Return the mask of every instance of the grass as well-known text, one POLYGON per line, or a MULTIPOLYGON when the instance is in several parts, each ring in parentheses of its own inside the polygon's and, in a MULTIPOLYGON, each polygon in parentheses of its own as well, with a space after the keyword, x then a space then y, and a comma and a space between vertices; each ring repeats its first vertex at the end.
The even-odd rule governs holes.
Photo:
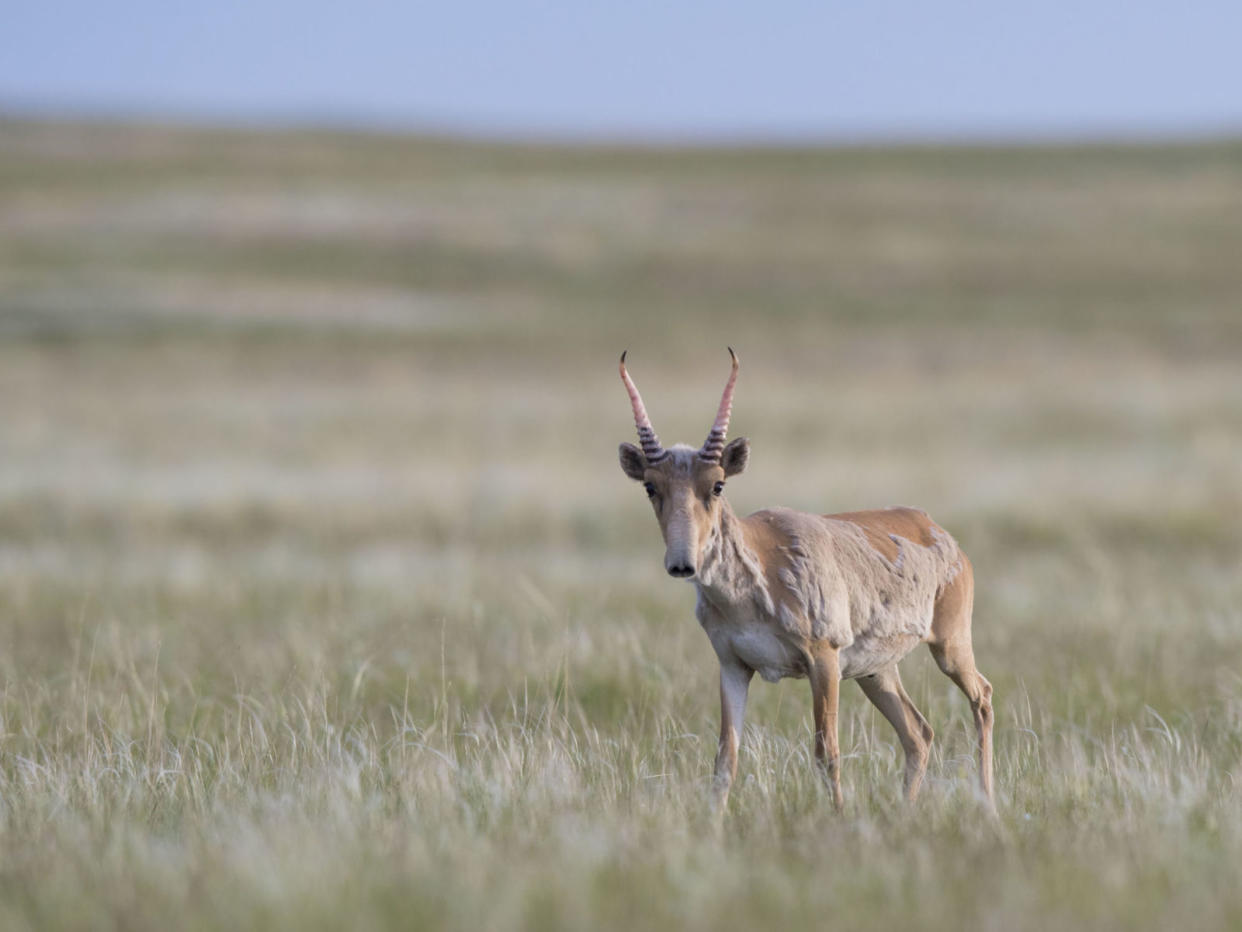
POLYGON ((706 152, 496 147, 433 140, 10 123, 0 126, 0 813, 0 925, 6 928, 737 928, 756 925, 953 928, 1236 928, 1242 921, 1236 866, 1242 859, 1242 471, 1242 265, 1242 148, 1232 145, 1044 149, 706 152), (701 439, 726 376, 726 343, 743 358, 733 429, 752 438, 751 469, 729 487, 740 512, 778 503, 822 512, 902 502, 923 505, 958 537, 977 567, 976 653, 996 689, 998 821, 982 816, 975 795, 967 704, 921 650, 902 664, 907 688, 938 733, 925 792, 913 811, 900 806, 901 758, 893 733, 853 686, 843 689, 846 813, 834 816, 813 773, 806 682, 755 685, 730 814, 716 833, 705 800, 717 724, 715 660, 692 615, 692 591, 662 575, 659 535, 641 494, 618 471, 614 448, 634 431, 614 365, 622 347, 665 441, 701 439))

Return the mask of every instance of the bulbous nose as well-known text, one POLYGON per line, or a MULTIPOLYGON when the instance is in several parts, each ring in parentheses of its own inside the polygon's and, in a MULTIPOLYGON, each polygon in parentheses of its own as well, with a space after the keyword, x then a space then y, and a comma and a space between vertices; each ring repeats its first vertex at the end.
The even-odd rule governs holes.
POLYGON ((693 576, 695 571, 692 566, 684 564, 675 564, 667 567, 667 570, 670 575, 677 578, 687 578, 693 576))

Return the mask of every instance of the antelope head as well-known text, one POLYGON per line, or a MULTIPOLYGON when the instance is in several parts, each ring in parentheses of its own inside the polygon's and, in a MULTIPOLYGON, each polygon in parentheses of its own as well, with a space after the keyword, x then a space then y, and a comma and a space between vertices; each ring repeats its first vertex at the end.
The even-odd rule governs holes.
POLYGON ((739 363, 731 348, 732 370, 721 399, 716 419, 702 447, 696 449, 681 443, 665 449, 654 431, 640 395, 625 366, 625 352, 620 358, 620 375, 630 397, 641 447, 623 442, 619 448, 620 465, 627 476, 643 483, 654 510, 666 545, 665 568, 675 578, 693 579, 702 565, 703 556, 718 529, 724 508, 723 494, 727 478, 742 473, 748 461, 749 443, 744 437, 725 443, 739 363))

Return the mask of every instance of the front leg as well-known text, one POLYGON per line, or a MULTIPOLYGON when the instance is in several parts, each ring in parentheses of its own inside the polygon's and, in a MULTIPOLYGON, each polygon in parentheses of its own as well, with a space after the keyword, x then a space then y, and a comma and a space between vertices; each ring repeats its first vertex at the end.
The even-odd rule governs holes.
POLYGON ((742 731, 749 685, 754 671, 738 662, 721 662, 720 673, 721 727, 713 781, 713 806, 719 813, 726 807, 730 788, 736 773, 740 735, 742 731))
POLYGON ((840 812, 843 807, 843 796, 840 783, 839 766, 838 720, 840 674, 838 650, 825 644, 813 656, 809 665, 809 676, 812 692, 815 732, 815 752, 817 763, 832 794, 835 809, 840 812))

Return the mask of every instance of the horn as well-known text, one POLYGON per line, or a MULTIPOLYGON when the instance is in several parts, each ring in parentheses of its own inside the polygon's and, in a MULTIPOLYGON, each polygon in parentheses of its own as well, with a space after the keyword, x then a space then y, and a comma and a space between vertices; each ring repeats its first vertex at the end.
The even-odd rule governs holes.
POLYGON ((625 365, 626 351, 621 354, 619 367, 620 375, 631 400, 635 421, 642 449, 648 463, 653 464, 660 462, 668 455, 653 429, 641 397, 635 384, 628 374, 625 365))
POLYGON ((711 462, 720 462, 730 419, 733 393, 739 369, 739 360, 730 346, 729 351, 732 361, 732 370, 723 393, 715 422, 699 454, 702 459, 711 462))

